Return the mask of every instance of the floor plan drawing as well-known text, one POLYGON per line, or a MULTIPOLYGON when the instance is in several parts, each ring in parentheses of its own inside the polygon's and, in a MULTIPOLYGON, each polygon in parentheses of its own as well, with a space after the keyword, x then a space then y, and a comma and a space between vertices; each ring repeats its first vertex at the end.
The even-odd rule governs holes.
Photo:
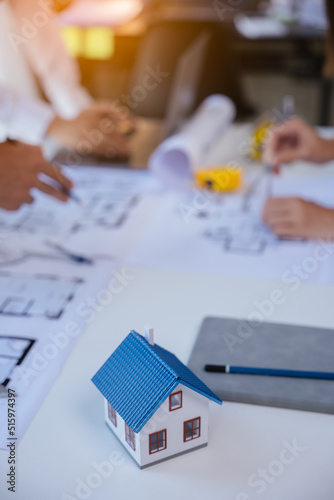
POLYGON ((3 335, 0 335, 0 384, 6 387, 9 383, 11 379, 11 376, 16 367, 21 365, 36 341, 35 339, 20 337, 15 337, 3 335))
POLYGON ((108 230, 120 228, 126 221, 128 217, 139 201, 140 197, 137 193, 119 193, 115 191, 96 191, 85 195, 82 207, 70 206, 65 214, 62 206, 57 211, 51 207, 40 206, 37 204, 31 207, 25 207, 20 211, 12 216, 7 214, 0 214, 0 232, 20 233, 43 236, 53 236, 71 234, 88 228, 92 226, 103 228, 108 230))
POLYGON ((136 207, 151 184, 151 179, 141 172, 133 172, 101 169, 81 168, 69 172, 69 176, 73 179, 75 186, 74 190, 78 203, 71 200, 65 204, 57 202, 38 192, 34 193, 35 203, 30 206, 24 206, 16 212, 10 213, 0 210, 0 236, 5 233, 12 233, 45 237, 51 236, 56 237, 70 236, 86 230, 92 227, 105 230, 117 230, 124 226, 127 220, 136 207))
POLYGON ((183 211, 188 209, 191 218, 198 228, 199 234, 214 243, 220 246, 222 252, 226 252, 240 254, 262 254, 269 245, 275 245, 279 244, 279 239, 274 236, 262 223, 260 217, 260 207, 258 206, 261 201, 257 198, 245 195, 235 195, 211 193, 206 193, 202 194, 203 199, 202 203, 192 207, 193 197, 187 196, 185 200, 181 205, 178 211, 181 216, 183 211), (206 202, 204 201, 207 195, 206 202))
POLYGON ((82 208, 74 207, 69 208, 68 212, 60 217, 58 212, 50 208, 36 206, 28 207, 11 217, 6 214, 0 217, 0 232, 21 233, 33 235, 48 236, 77 233, 79 231, 87 229, 92 226, 103 228, 107 230, 118 229, 125 223, 128 217, 139 201, 140 197, 137 193, 131 194, 121 194, 114 191, 107 191, 103 192, 93 192, 86 196, 82 208))
POLYGON ((70 229, 71 234, 78 231, 88 229, 92 226, 108 230, 120 228, 126 221, 132 209, 134 209, 139 201, 139 195, 135 194, 118 193, 117 191, 108 191, 104 192, 98 192, 87 198, 84 205, 82 215, 74 223, 70 229))
POLYGON ((0 217, 0 230, 4 230, 16 232, 23 232, 33 234, 44 232, 46 234, 53 233, 61 229, 61 224, 57 227, 55 215, 53 211, 49 209, 38 207, 25 207, 20 211, 11 217, 6 214, 6 216, 0 217))
POLYGON ((21 317, 43 317, 49 319, 59 319, 63 314, 67 306, 73 299, 78 288, 84 281, 80 278, 69 279, 59 277, 56 275, 42 275, 22 276, 9 272, 0 272, 0 317, 3 315, 21 317))
MULTIPOLYGON (((229 276, 258 277, 265 279, 279 279, 292 273, 296 262, 305 262, 320 243, 316 241, 306 241, 296 238, 279 238, 262 223, 263 206, 271 191, 267 176, 259 178, 259 185, 253 187, 249 196, 249 190, 245 189, 232 193, 218 193, 198 190, 171 192, 164 197, 146 229, 127 258, 127 263, 144 267, 195 272, 205 272, 229 276)), ((294 197, 298 196, 317 202, 318 198, 329 206, 333 206, 330 184, 325 188, 315 176, 311 175, 301 181, 299 174, 289 174, 273 179, 274 197, 294 197)), ((310 277, 311 281, 325 283, 329 282, 333 279, 329 263, 323 262, 310 277)))
POLYGON ((221 245, 221 251, 240 254, 262 254, 269 245, 279 244, 279 240, 270 234, 261 224, 241 223, 236 227, 232 226, 230 220, 226 223, 222 223, 203 232, 205 237, 216 243, 221 245))
MULTIPOLYGON (((85 329, 88 322, 86 317, 78 308, 91 298, 95 300, 117 273, 117 266, 106 259, 96 259, 89 263, 79 263, 67 258, 46 259, 39 256, 37 247, 36 255, 15 263, 5 264, 0 268, 0 449, 6 449, 7 439, 7 402, 8 388, 15 390, 20 406, 19 418, 17 422, 17 440, 22 437, 33 417, 49 391, 80 335, 85 329)), ((41 248, 40 253, 44 254, 46 250, 41 248)))

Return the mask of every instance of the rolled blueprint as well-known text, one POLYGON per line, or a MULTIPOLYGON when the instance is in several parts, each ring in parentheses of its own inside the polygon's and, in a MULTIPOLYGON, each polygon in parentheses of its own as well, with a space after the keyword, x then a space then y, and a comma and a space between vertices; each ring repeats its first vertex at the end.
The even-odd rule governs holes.
POLYGON ((204 167, 209 153, 217 144, 230 124, 232 123, 235 117, 236 111, 234 103, 226 96, 217 94, 210 96, 204 100, 196 112, 179 132, 163 141, 153 153, 150 158, 149 163, 149 167, 162 181, 171 186, 176 187, 186 187, 192 180, 196 169, 204 167))

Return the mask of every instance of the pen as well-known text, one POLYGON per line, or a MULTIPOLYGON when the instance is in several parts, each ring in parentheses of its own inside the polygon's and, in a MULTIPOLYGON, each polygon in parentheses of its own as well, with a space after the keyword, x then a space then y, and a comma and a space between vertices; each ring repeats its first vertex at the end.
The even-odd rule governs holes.
POLYGON ((71 199, 79 205, 82 205, 82 200, 72 191, 64 190, 65 194, 71 199))
POLYGON ((329 372, 307 371, 299 370, 281 369, 265 368, 245 367, 225 365, 219 365, 205 364, 205 371, 215 373, 239 374, 252 375, 272 376, 281 377, 301 378, 328 380, 334 380, 334 373, 329 372))
POLYGON ((47 240, 45 243, 46 245, 64 255, 70 259, 71 260, 79 264, 87 264, 91 265, 95 262, 93 260, 87 257, 71 252, 62 246, 60 245, 47 240))
POLYGON ((244 195, 243 199, 242 212, 248 212, 250 207, 250 200, 257 186, 262 180, 264 177, 266 180, 266 194, 267 198, 272 197, 273 193, 273 169, 271 165, 265 164, 259 175, 254 178, 253 182, 249 186, 244 195))
POLYGON ((265 166, 265 172, 267 176, 266 190, 266 194, 267 198, 269 198, 273 196, 273 169, 271 165, 267 164, 265 166))
POLYGON ((261 171, 255 177, 251 183, 250 183, 243 196, 242 207, 242 211, 246 213, 247 212, 249 211, 250 207, 250 202, 251 198, 255 191, 263 175, 263 171, 261 168, 261 171))
MULTIPOLYGON (((70 190, 64 189, 63 192, 72 200, 79 205, 82 205, 82 201, 74 192, 70 190)), ((55 161, 54 160, 53 164, 61 173, 62 167, 63 166, 59 163, 55 161)))

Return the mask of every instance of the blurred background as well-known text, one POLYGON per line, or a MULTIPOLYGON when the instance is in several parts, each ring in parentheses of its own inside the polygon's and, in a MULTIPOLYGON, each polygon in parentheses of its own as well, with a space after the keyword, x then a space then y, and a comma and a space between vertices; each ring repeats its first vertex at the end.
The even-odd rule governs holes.
POLYGON ((333 125, 332 101, 331 97, 332 83, 331 75, 323 71, 328 25, 324 0, 273 0, 269 1, 245 0, 54 0, 62 36, 69 54, 78 60, 81 70, 83 84, 95 98, 125 101, 132 89, 141 85, 148 66, 153 69, 159 67, 161 71, 170 75, 150 93, 149 99, 137 100, 132 113, 145 117, 160 119, 166 116, 176 78, 180 78, 180 60, 188 55, 196 67, 192 90, 194 94, 191 104, 192 109, 207 96, 213 93, 225 93, 233 99, 237 107, 239 121, 250 120, 279 103, 283 95, 291 94, 295 99, 296 110, 313 125, 333 125), (204 32, 206 41, 197 51, 194 45, 204 32))

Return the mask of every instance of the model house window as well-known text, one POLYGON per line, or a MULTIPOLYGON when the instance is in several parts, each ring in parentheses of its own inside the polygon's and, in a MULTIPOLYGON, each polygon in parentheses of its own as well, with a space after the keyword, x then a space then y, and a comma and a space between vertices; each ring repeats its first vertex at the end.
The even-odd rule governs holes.
POLYGON ((200 417, 197 417, 197 418, 184 422, 184 442, 189 441, 200 437, 200 417))
POLYGON ((169 400, 169 407, 170 411, 173 411, 182 407, 182 391, 178 391, 180 392, 176 392, 170 395, 169 400))
POLYGON ((125 437, 126 441, 133 450, 134 452, 136 448, 135 445, 135 435, 134 433, 129 426, 125 423, 125 437))
POLYGON ((149 437, 149 453, 152 454, 163 450, 167 448, 167 433, 166 429, 152 434, 149 437))
POLYGON ((108 417, 109 419, 116 428, 117 426, 117 415, 115 410, 108 402, 108 417))

